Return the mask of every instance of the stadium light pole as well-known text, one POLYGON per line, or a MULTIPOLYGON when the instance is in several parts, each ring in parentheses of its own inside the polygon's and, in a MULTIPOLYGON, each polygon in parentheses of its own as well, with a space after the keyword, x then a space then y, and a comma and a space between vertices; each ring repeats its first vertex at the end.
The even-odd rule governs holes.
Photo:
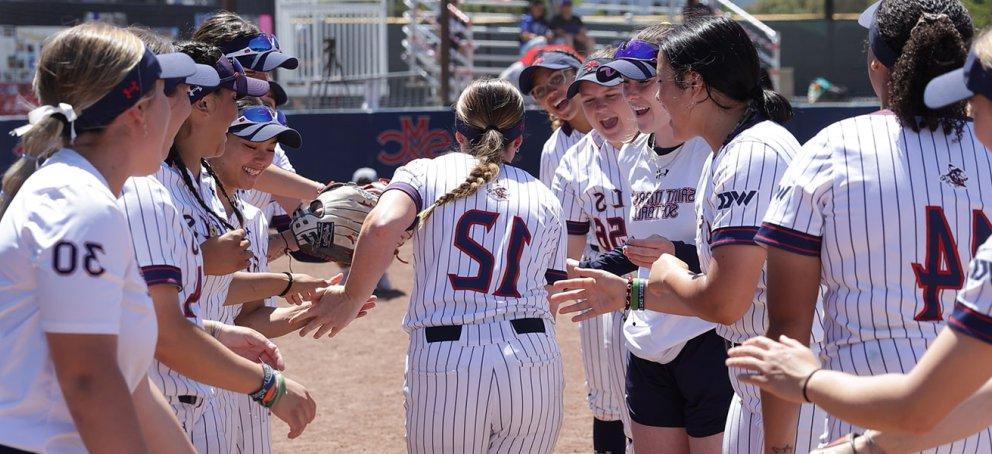
POLYGON ((440 5, 441 10, 440 19, 440 53, 440 96, 442 105, 446 106, 450 105, 450 18, 451 14, 449 9, 450 5, 450 0, 441 0, 440 5))

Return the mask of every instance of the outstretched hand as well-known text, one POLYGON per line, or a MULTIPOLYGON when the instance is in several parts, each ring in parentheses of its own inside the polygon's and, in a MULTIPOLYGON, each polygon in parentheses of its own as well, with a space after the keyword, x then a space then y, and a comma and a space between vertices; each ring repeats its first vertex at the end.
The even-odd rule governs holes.
POLYGON ((584 268, 575 268, 573 272, 576 278, 558 281, 554 285, 554 289, 559 292, 550 297, 551 307, 559 307, 558 312, 562 314, 579 313, 572 318, 573 322, 583 321, 607 313, 624 309, 626 302, 627 279, 623 278, 604 271, 584 268), (564 304, 569 302, 573 304, 564 304))
POLYGON ((286 367, 283 358, 277 346, 263 335, 253 329, 246 327, 216 323, 215 338, 233 352, 254 362, 267 364, 277 370, 282 370, 286 367))
POLYGON ((344 292, 344 286, 336 285, 322 289, 322 294, 318 300, 313 300, 305 310, 294 315, 288 322, 293 323, 305 320, 310 320, 299 332, 302 338, 313 332, 314 338, 318 339, 326 334, 330 337, 335 336, 354 320, 365 315, 374 308, 377 299, 374 295, 363 301, 354 302, 349 300, 344 292))
POLYGON ((727 366, 742 369, 750 373, 737 375, 741 381, 758 386, 764 390, 784 399, 797 403, 803 403, 802 386, 811 373, 821 368, 820 362, 809 348, 795 340, 783 335, 776 341, 763 336, 750 339, 728 351, 727 366))

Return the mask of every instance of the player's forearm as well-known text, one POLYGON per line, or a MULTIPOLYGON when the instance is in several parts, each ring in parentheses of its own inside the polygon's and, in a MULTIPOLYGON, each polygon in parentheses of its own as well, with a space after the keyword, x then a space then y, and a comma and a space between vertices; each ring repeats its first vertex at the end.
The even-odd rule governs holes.
MULTIPOLYGON (((645 295, 645 309, 652 311, 677 315, 698 317, 702 318, 698 312, 692 307, 685 303, 683 299, 665 284, 651 284, 649 280, 648 290, 645 295)), ((706 275, 698 275, 700 280, 705 280, 706 275)), ((683 289, 684 292, 688 292, 683 289)))
POLYGON ((646 296, 645 307, 654 311, 686 316, 694 316, 710 322, 730 325, 739 319, 740 315, 728 315, 731 311, 723 305, 733 306, 730 302, 734 297, 730 296, 717 295, 709 275, 692 273, 687 270, 676 270, 668 275, 662 282, 654 283, 649 281, 649 291, 646 296))
POLYGON ((267 250, 267 258, 270 263, 287 253, 287 251, 296 251, 300 249, 294 237, 291 230, 286 230, 286 231, 274 233, 268 236, 269 246, 267 250))
POLYGON ((153 454, 192 454, 196 452, 178 421, 174 412, 162 394, 146 376, 132 394, 138 419, 143 435, 153 454))
POLYGON ((278 308, 263 306, 256 308, 248 313, 243 312, 234 320, 237 325, 251 328, 257 331, 271 340, 299 330, 311 319, 299 319, 294 323, 290 323, 290 318, 296 314, 306 311, 306 305, 278 308))
MULTIPOLYGON (((809 345, 819 291, 820 275, 820 258, 794 254, 778 249, 769 249, 766 268, 769 285, 767 291, 767 307, 769 319, 769 327, 765 336, 776 340, 785 335, 804 344, 809 345)), ((767 422, 764 426, 766 452, 771 453, 787 452, 786 446, 794 446, 800 405, 778 398, 770 393, 762 392, 762 408, 763 420, 767 422)))
POLYGON ((955 441, 971 435, 992 425, 992 382, 988 382, 977 392, 956 408, 934 428, 925 434, 910 434, 894 432, 879 432, 872 434, 872 440, 875 447, 886 453, 918 452, 955 441))
POLYGON ((807 390, 807 394, 813 402, 835 417, 855 425, 886 431, 905 432, 918 432, 920 408, 911 401, 915 398, 909 390, 907 375, 889 374, 873 376, 856 376, 837 371, 823 370, 818 372, 810 379, 807 390))
POLYGON ((224 305, 236 305, 258 300, 262 300, 270 297, 279 295, 289 284, 289 278, 283 273, 275 273, 263 272, 259 273, 235 272, 228 291, 224 305))
MULTIPOLYGON (((302 176, 293 172, 280 168, 273 164, 264 170, 257 179, 255 189, 272 194, 274 196, 280 196, 292 199, 301 200, 312 200, 325 185, 302 176)), ((292 208, 286 211, 291 213, 292 208)))
POLYGON ((358 302, 363 302, 371 296, 378 282, 389 266, 394 257, 395 245, 399 243, 403 235, 404 227, 399 223, 380 223, 374 222, 366 222, 361 231, 354 253, 355 260, 352 264, 345 287, 345 292, 351 301, 358 302))
POLYGON ((237 355, 204 330, 184 319, 178 320, 164 320, 159 316, 159 336, 155 355, 156 359, 177 372, 199 382, 232 391, 246 394, 256 391, 261 385, 263 377, 261 366, 237 355))

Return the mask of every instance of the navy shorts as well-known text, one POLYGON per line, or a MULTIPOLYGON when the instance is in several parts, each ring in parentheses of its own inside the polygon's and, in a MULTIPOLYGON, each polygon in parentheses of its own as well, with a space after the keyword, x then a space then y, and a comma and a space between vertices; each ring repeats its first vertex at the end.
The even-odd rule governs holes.
POLYGON ((723 433, 733 393, 725 363, 727 356, 723 338, 711 330, 687 342, 677 357, 667 364, 662 364, 640 358, 631 354, 626 376, 627 402, 632 420, 643 426, 684 428, 690 437, 698 438, 723 433))

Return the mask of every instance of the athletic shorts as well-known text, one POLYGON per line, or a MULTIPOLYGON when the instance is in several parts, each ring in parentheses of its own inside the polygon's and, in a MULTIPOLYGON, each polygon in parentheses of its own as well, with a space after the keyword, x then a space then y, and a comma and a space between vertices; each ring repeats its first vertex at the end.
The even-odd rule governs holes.
POLYGON ((687 342, 677 357, 665 365, 640 358, 631 354, 626 376, 627 402, 632 420, 643 426, 684 428, 690 437, 698 438, 723 433, 729 408, 734 393, 729 380, 725 361, 727 356, 723 338, 711 330, 687 342))

